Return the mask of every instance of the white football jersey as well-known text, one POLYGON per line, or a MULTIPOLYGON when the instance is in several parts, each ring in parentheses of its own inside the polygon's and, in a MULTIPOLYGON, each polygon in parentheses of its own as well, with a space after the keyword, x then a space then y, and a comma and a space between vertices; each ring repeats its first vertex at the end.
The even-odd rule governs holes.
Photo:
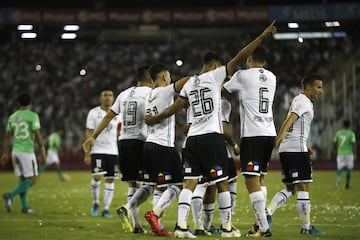
MULTIPOLYGON (((158 123, 152 126, 148 126, 148 134, 146 142, 152 142, 164 146, 170 147, 174 147, 175 137, 175 115, 170 116, 170 117, 163 119, 158 123)), ((151 90, 146 100, 145 106, 146 110, 146 114, 154 115, 159 113, 169 106, 174 102, 174 97, 176 93, 174 87, 174 83, 164 87, 157 87, 151 90)))
POLYGON ((115 114, 119 114, 122 124, 119 140, 130 139, 136 139, 145 141, 147 134, 147 126, 144 122, 145 110, 145 100, 151 89, 150 87, 142 86, 138 86, 134 87, 131 87, 121 92, 116 99, 111 109, 115 114))
MULTIPOLYGON (((224 122, 229 123, 230 121, 231 108, 231 104, 227 99, 223 98, 221 98, 221 113, 222 113, 221 117, 221 121, 224 122)), ((227 154, 228 158, 233 158, 232 152, 231 151, 231 147, 226 141, 226 146, 227 154)))
POLYGON ((180 93, 180 96, 188 100, 189 105, 190 117, 192 123, 188 133, 188 137, 191 136, 201 135, 209 133, 223 133, 221 118, 221 87, 223 82, 226 77, 227 73, 225 65, 214 70, 198 75, 192 76, 184 86, 180 93))
MULTIPOLYGON (((91 154, 105 154, 118 155, 117 138, 117 130, 120 120, 118 116, 115 116, 110 122, 97 137, 94 146, 92 147, 91 154)), ((86 124, 86 128, 91 130, 95 130, 98 125, 107 113, 107 112, 99 106, 90 110, 88 114, 86 124)))
POLYGON ((252 68, 245 70, 238 70, 229 81, 224 84, 224 88, 229 92, 238 92, 239 102, 239 109, 241 125, 241 137, 268 136, 276 136, 275 125, 273 119, 273 103, 276 86, 276 77, 272 72, 262 68, 252 68))
POLYGON ((289 129, 279 147, 279 152, 308 152, 307 145, 307 140, 309 135, 311 123, 314 116, 313 104, 311 100, 302 93, 294 98, 289 109, 288 116, 292 112, 296 114, 299 118, 293 124, 289 129))

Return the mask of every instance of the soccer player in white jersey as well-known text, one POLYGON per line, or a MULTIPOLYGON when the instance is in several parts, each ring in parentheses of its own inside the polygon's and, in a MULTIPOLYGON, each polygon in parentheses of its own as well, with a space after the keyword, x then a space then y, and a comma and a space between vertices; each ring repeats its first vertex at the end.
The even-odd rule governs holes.
MULTIPOLYGON (((155 187, 153 202, 153 210, 146 212, 145 217, 151 226, 154 234, 158 236, 172 236, 159 221, 166 208, 176 199, 180 192, 183 179, 183 170, 180 158, 175 146, 175 116, 162 120, 153 126, 148 126, 148 135, 144 147, 143 155, 144 163, 144 179, 145 184, 155 187)), ((175 95, 181 90, 184 84, 188 81, 189 77, 183 78, 171 84, 171 77, 168 68, 162 64, 153 64, 150 68, 150 73, 151 77, 154 81, 155 86, 151 91, 147 97, 145 106, 147 114, 156 114, 164 109, 173 103, 175 95)))
POLYGON ((149 74, 148 66, 142 66, 137 69, 137 85, 129 88, 119 94, 110 110, 103 118, 91 136, 85 141, 83 146, 85 150, 89 148, 94 143, 95 139, 111 122, 119 114, 122 125, 120 134, 119 149, 119 154, 120 170, 122 174, 122 181, 128 182, 129 186, 128 191, 127 204, 116 209, 122 223, 122 227, 125 231, 129 231, 135 233, 143 233, 144 231, 141 225, 138 206, 152 194, 152 188, 139 188, 137 182, 140 178, 139 174, 142 170, 142 159, 143 145, 147 135, 147 127, 144 123, 143 118, 145 114, 145 99, 154 84, 149 74), (130 221, 128 211, 129 210, 133 223, 128 222, 130 221))
POLYGON ((143 120, 145 113, 145 103, 146 97, 151 90, 153 83, 149 73, 149 66, 140 66, 137 71, 137 85, 129 88, 120 93, 111 109, 113 113, 122 115, 122 124, 121 133, 119 139, 119 152, 120 168, 122 175, 122 181, 129 184, 127 201, 129 206, 124 209, 123 206, 117 208, 117 212, 125 229, 133 232, 134 233, 144 233, 139 216, 139 207, 132 203, 139 198, 146 199, 150 194, 145 188, 138 192, 140 185, 136 182, 141 179, 142 165, 143 162, 142 157, 143 148, 147 135, 147 127, 143 120), (132 225, 127 223, 127 209, 129 210, 132 221, 132 225), (127 229, 126 226, 131 226, 131 228, 127 229))
POLYGON ((283 182, 286 186, 286 188, 275 194, 267 209, 269 215, 272 216, 276 209, 284 205, 289 198, 297 192, 297 207, 300 220, 302 221, 301 234, 307 234, 324 235, 324 232, 314 228, 310 222, 310 208, 309 185, 312 181, 312 163, 310 157, 312 153, 311 149, 307 145, 307 140, 309 135, 311 122, 314 116, 313 101, 319 98, 322 92, 322 88, 323 84, 320 76, 312 74, 308 74, 302 79, 303 92, 296 96, 292 102, 287 117, 283 123, 276 139, 276 146, 279 146, 280 162, 281 160, 283 182))
POLYGON ((179 111, 189 105, 190 113, 192 116, 192 123, 189 129, 186 145, 186 153, 183 190, 180 192, 178 207, 178 218, 175 232, 175 236, 179 238, 196 238, 193 234, 188 231, 187 222, 190 210, 190 205, 193 192, 200 178, 205 177, 209 179, 209 182, 216 183, 218 190, 218 200, 220 213, 222 221, 222 237, 239 237, 242 235, 232 228, 231 219, 231 199, 228 187, 227 161, 225 143, 221 121, 221 87, 225 78, 235 72, 237 66, 261 43, 263 39, 275 32, 276 28, 274 22, 267 27, 263 33, 243 49, 232 59, 226 65, 222 65, 222 61, 219 55, 210 52, 205 55, 203 67, 199 75, 192 76, 180 92, 180 96, 175 103, 157 115, 145 117, 145 122, 151 125, 160 120, 168 117, 179 111))
MULTIPOLYGON (((212 226, 211 226, 213 217, 215 204, 216 194, 216 185, 208 185, 207 183, 199 184, 207 181, 204 178, 195 188, 191 202, 194 224, 194 235, 210 235, 210 233, 218 233, 220 230, 212 226)), ((233 152, 236 156, 240 154, 240 150, 239 146, 233 138, 232 135, 229 124, 230 123, 231 103, 227 99, 223 98, 221 100, 221 118, 226 145, 228 164, 228 186, 231 197, 231 203, 232 213, 234 213, 236 198, 237 191, 236 186, 237 173, 233 157, 233 152)))
POLYGON ((259 231, 251 233, 254 237, 271 237, 271 232, 267 220, 265 211, 266 199, 266 188, 264 184, 264 176, 267 171, 267 166, 269 162, 274 144, 276 133, 273 117, 272 108, 276 85, 276 77, 272 72, 264 68, 266 61, 266 54, 264 48, 259 47, 247 58, 246 63, 248 69, 237 71, 228 82, 225 83, 223 87, 226 92, 231 93, 238 93, 239 100, 241 127, 240 154, 241 172, 245 179, 245 184, 249 193, 250 201, 256 217, 256 222, 259 227, 259 231))
MULTIPOLYGON (((112 215, 109 210, 114 194, 114 190, 115 166, 118 161, 118 154, 117 141, 119 118, 114 118, 107 126, 107 127, 99 136, 94 144, 89 151, 85 151, 85 156, 84 160, 88 165, 91 161, 92 171, 92 175, 91 186, 92 190, 93 206, 91 210, 91 215, 95 217, 99 215, 99 205, 101 178, 103 175, 105 180, 104 197, 102 216, 106 218, 111 218, 112 215)), ((102 89, 100 95, 100 105, 91 109, 88 114, 86 122, 86 138, 91 137, 94 131, 104 117, 109 112, 114 100, 113 91, 108 89, 102 89)))

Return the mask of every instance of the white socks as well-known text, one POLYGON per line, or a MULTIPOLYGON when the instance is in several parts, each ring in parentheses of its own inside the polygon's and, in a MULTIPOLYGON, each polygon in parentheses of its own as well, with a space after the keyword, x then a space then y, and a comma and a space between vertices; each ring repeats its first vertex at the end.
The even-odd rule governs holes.
POLYGON ((309 192, 302 191, 298 191, 297 198, 297 210, 298 208, 299 217, 302 222, 302 228, 307 229, 311 228, 310 227, 310 210, 311 206, 310 203, 309 192))
POLYGON ((91 185, 92 193, 93 203, 95 203, 99 204, 100 192, 100 187, 101 181, 95 181, 93 178, 91 181, 91 185))
POLYGON ((262 191, 258 191, 249 194, 250 200, 251 203, 255 214, 256 220, 259 226, 259 230, 262 232, 266 232, 269 228, 268 222, 267 222, 265 210, 265 203, 264 194, 262 191))
POLYGON ((210 203, 212 204, 204 204, 204 209, 203 224, 205 229, 208 230, 210 229, 214 214, 215 203, 210 203))
POLYGON ((221 219, 222 224, 222 228, 226 229, 227 230, 231 230, 232 226, 231 225, 231 200, 230 193, 231 192, 228 191, 224 192, 218 193, 218 203, 221 219))
POLYGON ((144 185, 139 189, 138 189, 130 200, 128 200, 127 206, 129 209, 140 206, 153 192, 154 190, 152 186, 148 185, 144 185))
POLYGON ((191 190, 184 188, 180 193, 179 197, 178 210, 178 216, 177 223, 180 228, 187 229, 187 222, 190 210, 190 206, 192 197, 193 194, 191 190))
POLYGON ((233 183, 229 183, 228 186, 231 198, 231 206, 232 214, 236 213, 235 212, 235 208, 237 195, 237 183, 235 182, 231 182, 233 183))
POLYGON ((107 210, 109 210, 109 208, 111 204, 114 194, 114 188, 115 184, 113 183, 105 183, 104 196, 104 208, 102 209, 107 210))
POLYGON ((277 209, 283 206, 292 195, 292 192, 287 190, 288 189, 284 189, 279 192, 275 194, 272 200, 268 206, 267 208, 268 214, 272 216, 276 210, 277 209))
MULTIPOLYGON (((137 207, 129 208, 130 215, 132 220, 133 226, 136 226, 141 227, 140 217, 139 216, 140 210, 138 206, 137 207)), ((135 194, 139 189, 140 188, 130 187, 129 186, 128 191, 127 202, 129 202, 135 194)))
POLYGON ((197 229, 202 230, 204 229, 203 222, 203 199, 206 192, 207 187, 203 185, 197 185, 193 193, 193 195, 191 201, 191 206, 193 217, 195 231, 197 229))

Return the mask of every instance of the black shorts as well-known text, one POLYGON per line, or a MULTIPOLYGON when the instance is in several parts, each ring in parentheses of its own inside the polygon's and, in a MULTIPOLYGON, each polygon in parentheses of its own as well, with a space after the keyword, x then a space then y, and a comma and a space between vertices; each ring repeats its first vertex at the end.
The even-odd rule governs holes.
POLYGON ((142 181, 147 184, 153 185, 157 185, 159 187, 165 187, 171 185, 181 185, 183 181, 183 170, 181 160, 177 151, 175 147, 168 147, 157 144, 151 142, 147 142, 144 144, 143 157, 143 177, 142 181))
POLYGON ((267 167, 270 161, 275 139, 275 137, 269 136, 259 136, 255 137, 245 137, 241 138, 240 147, 240 155, 241 173, 244 175, 249 175, 258 176, 263 175, 267 173, 267 167))
POLYGON ((199 179, 203 178, 203 181, 209 182, 210 184, 225 180, 228 178, 228 162, 226 148, 223 134, 213 133, 206 134, 197 136, 191 136, 187 138, 186 147, 186 151, 184 165, 184 179, 199 179))
POLYGON ((282 168, 282 178, 283 183, 288 184, 294 184, 304 182, 312 182, 312 162, 308 152, 283 152, 279 154, 280 156, 280 160, 282 168))
POLYGON ((119 150, 119 165, 122 177, 121 180, 124 181, 139 181, 139 174, 141 174, 142 168, 142 162, 144 141, 135 139, 129 139, 127 140, 120 140, 118 144, 119 150))
POLYGON ((107 178, 115 178, 115 166, 118 162, 118 157, 117 155, 103 154, 91 154, 92 170, 92 174, 93 176, 98 175, 104 175, 106 179, 107 178))

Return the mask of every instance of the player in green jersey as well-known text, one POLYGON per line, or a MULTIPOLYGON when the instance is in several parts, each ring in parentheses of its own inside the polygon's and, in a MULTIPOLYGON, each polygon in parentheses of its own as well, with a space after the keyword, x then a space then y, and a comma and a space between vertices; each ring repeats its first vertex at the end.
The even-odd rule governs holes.
POLYGON ((9 117, 6 129, 5 138, 3 146, 3 153, 1 157, 1 163, 4 164, 8 161, 9 157, 11 141, 13 140, 12 152, 11 157, 15 175, 19 177, 19 184, 11 191, 3 195, 5 202, 5 206, 8 212, 12 212, 12 201, 15 196, 19 195, 21 200, 22 212, 27 214, 36 213, 28 206, 27 197, 27 190, 34 185, 37 179, 38 172, 34 146, 34 139, 40 148, 41 155, 43 162, 46 158, 46 151, 40 131, 40 121, 37 113, 30 110, 30 104, 31 98, 29 94, 23 93, 17 98, 20 105, 19 109, 9 117))
POLYGON ((56 131, 52 132, 48 138, 47 141, 48 147, 46 163, 45 163, 39 167, 39 175, 43 173, 49 165, 54 165, 58 175, 61 181, 68 181, 70 180, 70 176, 66 174, 63 174, 60 164, 59 149, 60 151, 61 143, 61 137, 63 133, 63 131, 61 128, 57 128, 56 131))
POLYGON ((354 166, 354 160, 356 160, 356 139, 355 134, 350 128, 351 123, 350 120, 343 120, 343 128, 337 131, 334 138, 334 142, 337 158, 337 162, 336 185, 339 186, 343 169, 347 170, 345 189, 350 189, 350 183, 352 175, 352 171, 354 166))

